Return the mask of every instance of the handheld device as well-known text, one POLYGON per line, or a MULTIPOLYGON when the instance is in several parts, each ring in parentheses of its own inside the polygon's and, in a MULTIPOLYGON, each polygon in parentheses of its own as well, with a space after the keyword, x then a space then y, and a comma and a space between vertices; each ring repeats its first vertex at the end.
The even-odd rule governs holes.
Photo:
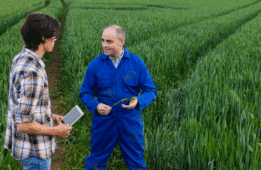
POLYGON ((77 104, 69 113, 66 114, 68 115, 64 116, 64 118, 60 121, 64 124, 69 124, 71 126, 80 118, 83 116, 83 112, 82 111, 77 104))

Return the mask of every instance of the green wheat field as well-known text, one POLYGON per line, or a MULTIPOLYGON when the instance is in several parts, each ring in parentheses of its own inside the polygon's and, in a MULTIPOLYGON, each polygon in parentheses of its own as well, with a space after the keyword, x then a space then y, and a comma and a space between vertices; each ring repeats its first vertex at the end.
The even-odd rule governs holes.
MULTIPOLYGON (((22 49, 24 43, 19 31, 22 26, 27 14, 32 11, 49 14, 60 20, 65 14, 65 22, 60 47, 62 63, 62 75, 59 81, 59 89, 63 95, 61 108, 65 113, 78 104, 85 114, 74 126, 70 136, 61 144, 66 150, 66 154, 60 156, 66 163, 59 169, 64 170, 83 169, 86 164, 84 159, 90 155, 90 128, 92 115, 81 102, 78 96, 86 69, 90 61, 103 52, 100 38, 105 27, 114 24, 122 26, 126 32, 126 47, 128 51, 136 54, 143 59, 153 79, 159 93, 156 101, 143 110, 145 159, 148 170, 261 170, 261 116, 261 0, 255 0, 92 0, 1 0, 0 5, 0 133, 0 169, 15 170, 23 169, 21 164, 12 157, 11 152, 3 148, 6 126, 6 121, 8 102, 8 87, 9 73, 12 60, 22 49)), ((108 161, 107 170, 123 170, 128 169, 117 146, 108 161)))

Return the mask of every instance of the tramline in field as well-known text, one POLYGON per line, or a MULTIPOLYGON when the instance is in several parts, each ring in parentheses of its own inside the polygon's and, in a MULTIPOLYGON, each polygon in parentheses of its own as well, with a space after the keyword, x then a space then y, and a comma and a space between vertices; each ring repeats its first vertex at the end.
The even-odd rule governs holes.
MULTIPOLYGON (((260 64, 259 60, 260 52, 260 28, 261 14, 244 25, 234 34, 230 36, 227 40, 220 44, 213 50, 206 54, 196 65, 195 70, 187 81, 181 84, 180 91, 183 95, 183 106, 184 112, 181 118, 179 131, 174 132, 175 137, 173 141, 176 152, 179 153, 176 158, 188 158, 189 162, 181 161, 179 167, 189 167, 193 169, 216 169, 260 169, 261 164, 260 151, 260 76, 260 64), (185 145, 188 151, 185 153, 178 152, 179 148, 183 148, 185 145)), ((171 113, 175 114, 176 105, 166 116, 166 123, 171 120, 171 113)))
MULTIPOLYGON (((74 128, 67 142, 68 153, 60 156, 67 162, 61 169, 83 168, 86 164, 85 159, 90 153, 90 137, 91 114, 82 104, 78 96, 80 88, 87 66, 92 59, 103 52, 100 40, 103 28, 114 23, 121 26, 126 30, 126 48, 141 57, 145 62, 159 92, 157 101, 143 111, 144 133, 145 160, 149 169, 221 169, 260 169, 261 165, 259 138, 260 124, 260 66, 259 62, 260 46, 260 22, 261 2, 254 0, 249 1, 241 0, 215 1, 185 0, 174 1, 166 0, 159 2, 155 0, 144 2, 136 0, 126 1, 112 0, 108 1, 100 0, 63 0, 68 9, 61 47, 63 67, 62 85, 60 89, 65 95, 64 106, 69 111, 74 105, 79 105, 85 114, 81 120, 74 124, 74 128)), ((8 89, 8 78, 12 57, 21 50, 23 43, 19 30, 22 25, 23 19, 18 24, 8 29, 0 38, 0 54, 2 58, 0 70, 2 79, 0 83, 0 99, 5 102, 1 105, 0 128, 1 137, 6 127, 5 121, 6 117, 8 89)), ((110 157, 107 169, 127 169, 118 146, 110 157)), ((0 168, 7 168, 9 164, 12 169, 21 168, 15 162, 8 152, 1 148, 0 163, 0 168)), ((47 12, 58 18, 62 13, 62 5, 59 0, 51 0, 49 7, 39 12, 47 12)))
MULTIPOLYGON (((201 22, 202 18, 197 22, 193 15, 189 16, 186 23, 183 18, 178 21, 180 11, 171 13, 174 20, 164 21, 164 10, 156 8, 152 10, 147 9, 143 11, 139 10, 133 11, 123 10, 103 9, 102 4, 85 4, 85 8, 76 8, 82 6, 80 2, 76 4, 76 1, 71 1, 67 17, 67 21, 64 34, 63 60, 65 66, 64 71, 68 73, 64 75, 64 83, 70 78, 76 80, 67 87, 72 97, 68 100, 74 104, 80 103, 77 97, 72 95, 79 91, 80 86, 84 72, 88 64, 93 58, 102 52, 99 40, 102 29, 107 25, 112 24, 118 24, 124 27, 127 35, 126 42, 126 48, 141 56, 145 61, 160 92, 157 102, 144 112, 145 129, 144 130, 145 138, 146 160, 150 169, 183 169, 194 168, 189 162, 192 158, 190 147, 184 144, 184 140, 189 139, 185 133, 178 133, 185 128, 191 128, 192 132, 202 134, 209 133, 207 128, 206 132, 192 131, 199 123, 190 125, 183 116, 188 114, 184 105, 189 108, 193 105, 187 106, 184 102, 189 102, 189 99, 184 98, 181 91, 174 90, 173 88, 181 88, 185 77, 189 79, 192 77, 188 73, 193 73, 197 60, 204 58, 205 54, 212 50, 220 43, 225 42, 228 37, 236 32, 242 25, 246 24, 260 13, 260 3, 253 1, 248 5, 244 4, 224 9, 219 8, 215 4, 215 9, 210 7, 207 14, 205 13, 205 20, 201 22), (181 27, 173 30, 165 30, 161 27, 168 27, 167 23, 181 27), (157 18, 162 18, 162 20, 149 17, 153 12, 157 14, 162 13, 157 18), (143 20, 135 20, 134 17, 139 18, 143 18, 143 20), (101 9, 93 9, 90 7, 96 7, 101 9), (178 26, 182 21, 184 25, 178 26), (174 108, 173 104, 179 106, 174 108), (169 102, 170 98, 173 103, 169 102)), ((79 155, 88 155, 89 150, 81 147, 89 139, 83 141, 75 139, 75 142, 80 144, 76 147, 72 145, 72 150, 78 150, 79 155)), ((114 168, 117 163, 117 157, 121 157, 118 147, 113 155, 108 162, 112 162, 110 168, 114 168)), ((211 165, 211 161, 204 162, 206 155, 203 154, 200 162, 196 165, 204 169, 208 169, 207 163, 211 165)), ((82 126, 86 127, 86 129, 81 131, 82 138, 86 138, 90 132, 86 135, 88 129, 82 121, 82 126)), ((202 106, 198 105, 192 113, 199 111, 202 106)), ((123 160, 118 160, 118 168, 122 165, 123 160)), ((81 166, 85 164, 84 159, 81 159, 81 166)), ((86 115, 86 119, 90 121, 90 115, 86 115)), ((203 13, 199 7, 198 14, 203 13)), ((72 163, 76 160, 72 159, 69 161, 72 163)), ((170 9, 165 9, 167 14, 170 9)), ((226 163, 223 167, 229 167, 226 163)), ((107 3, 106 8, 110 7, 107 3)))

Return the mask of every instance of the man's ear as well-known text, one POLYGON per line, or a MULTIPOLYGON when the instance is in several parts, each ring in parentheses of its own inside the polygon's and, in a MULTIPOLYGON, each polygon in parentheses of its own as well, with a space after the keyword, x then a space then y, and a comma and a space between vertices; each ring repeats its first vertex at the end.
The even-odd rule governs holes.
POLYGON ((122 39, 120 40, 123 46, 125 43, 125 39, 122 39))
POLYGON ((43 44, 45 43, 45 39, 43 35, 42 38, 42 39, 44 43, 43 44))

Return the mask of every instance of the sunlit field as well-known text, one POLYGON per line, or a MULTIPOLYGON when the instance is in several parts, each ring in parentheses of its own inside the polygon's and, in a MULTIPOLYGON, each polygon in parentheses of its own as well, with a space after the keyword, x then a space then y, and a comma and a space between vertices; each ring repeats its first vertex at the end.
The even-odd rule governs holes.
MULTIPOLYGON (((62 102, 60 108, 66 113, 77 104, 84 111, 84 116, 74 124, 70 136, 60 144, 67 152, 59 156, 67 163, 62 165, 61 169, 83 169, 86 164, 85 158, 90 155, 91 120, 92 114, 81 102, 78 95, 86 70, 90 61, 103 52, 100 38, 105 27, 114 24, 122 26, 126 33, 126 49, 142 58, 146 65, 153 79, 158 91, 158 96, 155 102, 143 110, 145 159, 148 170, 185 170, 189 169, 204 170, 208 169, 229 170, 256 170, 261 169, 261 160, 260 153, 261 149, 260 134, 261 72, 260 58, 261 48, 261 2, 254 0, 228 0, 224 1, 212 0, 164 0, 160 1, 152 0, 148 1, 136 0, 53 0, 47 1, 39 0, 32 2, 38 7, 32 10, 50 14, 59 20, 66 10, 66 18, 60 47, 62 63, 62 75, 59 81, 59 87, 60 93, 56 95, 62 102)), ((28 7, 24 6, 24 8, 20 8, 21 16, 14 14, 12 23, 6 24, 6 20, 0 19, 0 72, 1 76, 0 83, 1 114, 0 119, 0 142, 3 147, 6 124, 9 72, 12 60, 21 50, 24 44, 19 31, 26 16, 23 12, 28 13, 28 7)), ((128 169, 123 159, 118 144, 108 161, 106 170, 123 170, 128 169)), ((0 164, 0 169, 22 169, 20 163, 11 156, 11 152, 1 147, 0 164)), ((1 10, 0 17, 8 15, 8 8, 3 8, 1 1, 1 10)), ((4 1, 5 6, 15 1, 4 1)))

